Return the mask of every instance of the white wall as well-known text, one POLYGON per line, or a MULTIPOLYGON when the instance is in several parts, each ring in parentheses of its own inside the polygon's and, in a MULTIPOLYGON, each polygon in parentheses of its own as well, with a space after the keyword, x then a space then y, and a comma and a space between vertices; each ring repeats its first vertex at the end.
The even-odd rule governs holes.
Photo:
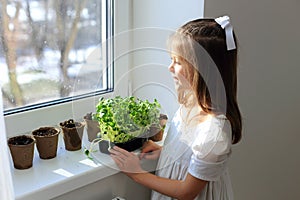
POLYGON ((265 200, 300 199, 300 176, 299 169, 300 165, 299 146, 300 136, 299 132, 300 94, 299 90, 300 60, 299 52, 300 38, 299 8, 300 2, 293 0, 282 1, 266 0, 255 0, 251 1, 245 0, 210 0, 205 2, 204 17, 213 17, 225 14, 230 15, 239 40, 240 53, 239 60, 239 100, 244 122, 244 136, 241 143, 236 146, 233 151, 233 159, 231 163, 231 172, 235 195, 237 200, 265 200))

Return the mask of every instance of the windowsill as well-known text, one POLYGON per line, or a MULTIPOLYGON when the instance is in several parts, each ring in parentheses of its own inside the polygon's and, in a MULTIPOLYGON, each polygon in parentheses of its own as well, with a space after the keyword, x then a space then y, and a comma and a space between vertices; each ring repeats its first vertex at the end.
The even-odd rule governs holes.
MULTIPOLYGON (((66 151, 63 142, 62 136, 60 133, 57 155, 55 158, 47 160, 40 159, 36 147, 34 154, 33 165, 31 168, 24 170, 20 170, 14 169, 11 162, 12 170, 12 175, 16 199, 24 200, 43 199, 50 199, 61 195, 76 189, 117 173, 119 171, 98 163, 91 160, 84 154, 83 149, 76 151, 66 151)), ((103 154, 104 163, 113 162, 108 155, 103 154)))
MULTIPOLYGON (((84 153, 84 147, 80 150, 76 151, 66 151, 63 142, 62 133, 59 137, 57 156, 55 158, 47 160, 40 159, 36 146, 34 154, 33 165, 30 169, 20 170, 14 169, 11 160, 11 168, 16 200, 30 200, 51 199, 100 180, 113 175, 119 173, 115 164, 109 155, 98 152, 93 155, 95 155, 93 160, 89 159, 84 153)), ((89 147, 89 143, 86 138, 86 132, 84 132, 83 141, 83 145, 89 147)), ((150 169, 154 169, 157 163, 145 163, 150 169)), ((162 145, 167 132, 165 129, 164 139, 157 144, 162 145)))

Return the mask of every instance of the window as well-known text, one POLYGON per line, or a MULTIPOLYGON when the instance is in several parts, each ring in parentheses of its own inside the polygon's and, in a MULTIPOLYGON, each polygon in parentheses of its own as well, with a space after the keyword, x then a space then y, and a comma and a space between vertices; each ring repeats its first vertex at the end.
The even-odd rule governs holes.
POLYGON ((2 87, 3 98, 5 114, 9 114, 55 104, 111 91, 113 86, 112 80, 112 68, 109 64, 112 56, 112 46, 108 43, 106 39, 112 37, 112 32, 113 9, 112 0, 66 0, 62 1, 54 0, 28 0, 24 1, 16 0, 1 0, 0 29, 0 83, 2 87))

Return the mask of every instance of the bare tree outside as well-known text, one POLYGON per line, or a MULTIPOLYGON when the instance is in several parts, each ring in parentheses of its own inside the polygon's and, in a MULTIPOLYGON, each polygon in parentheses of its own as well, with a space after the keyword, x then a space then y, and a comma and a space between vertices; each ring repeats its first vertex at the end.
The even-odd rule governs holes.
POLYGON ((0 7, 1 11, 0 16, 0 81, 2 88, 4 103, 4 109, 10 109, 58 99, 72 95, 73 86, 75 81, 79 78, 82 82, 89 81, 89 83, 81 84, 87 86, 87 89, 82 87, 82 93, 89 89, 89 84, 98 84, 100 90, 102 86, 99 83, 99 73, 93 73, 93 67, 101 67, 99 66, 91 66, 89 72, 78 74, 80 67, 86 63, 86 59, 89 52, 93 48, 101 43, 101 16, 101 1, 95 0, 28 0, 23 1, 17 0, 0 0, 0 7))
POLYGON ((13 17, 9 17, 6 9, 7 5, 7 0, 1 0, 1 25, 2 23, 1 32, 2 47, 5 57, 8 70, 9 84, 11 95, 10 95, 5 91, 3 91, 3 95, 8 102, 15 106, 22 106, 24 103, 24 101, 21 88, 17 81, 16 64, 17 57, 16 53, 17 47, 17 42, 16 38, 17 38, 18 30, 20 25, 18 20, 21 7, 20 3, 18 2, 15 3, 15 12, 13 17))
MULTIPOLYGON (((31 13, 31 9, 30 0, 26 0, 26 15, 28 19, 28 23, 30 27, 31 31, 31 36, 30 40, 31 44, 34 49, 36 56, 36 58, 39 62, 43 57, 43 51, 46 45, 45 46, 44 40, 45 42, 47 38, 47 34, 40 34, 43 33, 43 32, 46 33, 48 32, 48 23, 43 24, 45 25, 41 25, 38 23, 34 23, 34 21, 31 13)), ((48 18, 49 9, 47 0, 44 0, 43 4, 43 8, 45 11, 43 17, 45 19, 42 19, 46 22, 48 18)))
POLYGON ((57 40, 59 48, 60 54, 60 65, 63 85, 61 85, 60 91, 60 95, 63 96, 68 96, 70 92, 69 78, 67 74, 67 70, 69 65, 69 61, 68 56, 71 50, 74 45, 74 41, 75 41, 78 29, 78 25, 80 18, 80 14, 85 5, 86 1, 87 0, 76 0, 71 2, 74 7, 74 10, 75 14, 73 18, 72 16, 70 23, 70 28, 65 26, 69 25, 65 22, 68 21, 67 16, 67 11, 69 6, 66 1, 56 1, 56 14, 57 18, 56 23, 56 27, 58 31, 58 40, 57 40), (66 30, 69 30, 69 33, 66 32, 66 30))

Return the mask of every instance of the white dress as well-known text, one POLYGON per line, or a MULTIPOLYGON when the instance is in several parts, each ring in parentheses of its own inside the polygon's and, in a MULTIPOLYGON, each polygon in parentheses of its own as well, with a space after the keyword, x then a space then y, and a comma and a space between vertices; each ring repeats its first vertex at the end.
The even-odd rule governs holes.
MULTIPOLYGON (((156 175, 171 179, 184 180, 188 173, 197 178, 208 181, 208 183, 198 196, 194 199, 201 200, 232 200, 233 198, 232 188, 227 168, 227 162, 231 152, 231 129, 230 124, 224 115, 215 116, 211 116, 203 122, 199 123, 189 123, 188 125, 181 119, 185 119, 184 115, 183 106, 176 113, 172 121, 165 140, 162 152, 157 165, 156 175)), ((173 199, 155 191, 153 191, 151 197, 152 200, 168 200, 173 199)))

